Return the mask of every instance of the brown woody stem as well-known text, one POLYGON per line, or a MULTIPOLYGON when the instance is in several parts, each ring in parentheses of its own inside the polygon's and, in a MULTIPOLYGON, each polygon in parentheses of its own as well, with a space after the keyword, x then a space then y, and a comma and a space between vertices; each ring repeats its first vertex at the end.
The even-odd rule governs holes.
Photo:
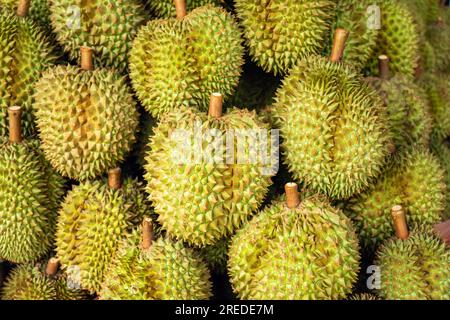
POLYGON ((384 80, 388 80, 390 76, 389 61, 389 60, 388 56, 384 55, 380 55, 378 58, 378 65, 380 78, 384 80))
POLYGON ((187 14, 186 4, 186 0, 174 0, 174 4, 176 9, 176 15, 178 19, 180 19, 184 18, 187 14))
POLYGON ((331 54, 330 59, 333 62, 338 62, 342 59, 345 48, 346 42, 348 38, 349 34, 349 32, 341 28, 337 28, 334 35, 332 50, 331 54))
POLYGON ((89 47, 85 46, 82 46, 81 49, 81 68, 84 70, 88 71, 93 70, 93 49, 89 47))
POLYGON ((9 121, 9 138, 10 142, 14 143, 18 143, 22 142, 21 121, 22 111, 21 107, 18 106, 8 107, 9 121))
POLYGON ((122 185, 121 180, 121 169, 119 168, 113 168, 115 169, 110 169, 108 172, 108 186, 113 189, 120 189, 122 185))
POLYGON ((59 267, 60 261, 58 258, 53 257, 51 258, 50 258, 47 264, 45 272, 48 276, 52 276, 56 275, 57 272, 59 267))
POLYGON ((153 226, 151 218, 145 218, 143 222, 142 229, 142 248, 144 249, 148 249, 151 247, 153 234, 153 226))
POLYGON ((16 12, 17 15, 21 17, 26 17, 28 13, 30 6, 30 0, 19 0, 18 6, 16 12))
POLYGON ((210 102, 209 111, 209 115, 216 118, 220 118, 222 115, 223 102, 223 98, 221 94, 219 93, 214 93, 211 95, 210 102))
POLYGON ((400 239, 404 240, 408 238, 409 234, 408 228, 407 225, 405 212, 402 206, 398 205, 394 205, 391 210, 391 214, 393 219, 396 236, 400 239))
POLYGON ((300 201, 299 195, 298 188, 297 184, 293 182, 290 182, 285 185, 286 201, 288 208, 295 208, 299 205, 300 201))

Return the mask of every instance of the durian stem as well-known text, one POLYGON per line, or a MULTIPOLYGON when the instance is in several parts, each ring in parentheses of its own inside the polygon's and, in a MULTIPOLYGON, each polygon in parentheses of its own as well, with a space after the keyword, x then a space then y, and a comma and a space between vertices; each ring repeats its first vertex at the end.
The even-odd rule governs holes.
POLYGON ((183 19, 187 14, 186 4, 186 0, 174 0, 174 4, 176 9, 176 13, 177 19, 183 19))
POLYGON ((391 214, 393 219, 396 236, 400 239, 404 240, 408 238, 409 235, 405 212, 402 206, 398 205, 394 205, 391 210, 391 214))
POLYGON ((447 220, 447 221, 437 224, 434 227, 435 232, 436 232, 447 245, 450 245, 450 220, 447 220))
POLYGON ((148 218, 148 217, 144 219, 142 227, 142 248, 145 249, 145 250, 150 248, 152 243, 153 231, 153 226, 151 218, 148 218))
POLYGON ((349 32, 341 28, 337 28, 335 32, 334 37, 331 55, 330 57, 330 61, 334 62, 338 62, 342 59, 345 48, 346 42, 348 38, 349 34, 349 32))
POLYGON ((293 182, 290 182, 285 185, 286 201, 288 208, 295 208, 299 205, 300 201, 299 195, 298 188, 297 184, 293 182))
POLYGON ((59 267, 60 261, 58 258, 53 257, 51 258, 50 258, 47 264, 45 272, 48 276, 52 276, 56 275, 57 272, 59 267))
POLYGON ((30 0, 19 0, 19 2, 16 13, 18 17, 19 16, 22 17, 26 17, 28 13, 30 6, 30 0))
POLYGON ((81 68, 84 70, 88 71, 93 70, 93 49, 89 47, 85 46, 82 46, 81 49, 81 68))
POLYGON ((389 60, 388 56, 384 55, 380 55, 378 58, 378 65, 380 78, 384 80, 388 80, 390 76, 389 61, 389 60))
POLYGON ((221 94, 219 93, 213 93, 210 98, 209 115, 216 118, 220 118, 222 115, 223 102, 223 98, 221 94))
POLYGON ((122 185, 121 182, 121 169, 119 168, 113 168, 115 169, 110 169, 108 172, 108 186, 113 189, 120 189, 122 185))
POLYGON ((11 143, 21 143, 22 141, 21 119, 22 111, 21 107, 17 106, 13 106, 13 107, 8 108, 9 120, 9 139, 11 143))

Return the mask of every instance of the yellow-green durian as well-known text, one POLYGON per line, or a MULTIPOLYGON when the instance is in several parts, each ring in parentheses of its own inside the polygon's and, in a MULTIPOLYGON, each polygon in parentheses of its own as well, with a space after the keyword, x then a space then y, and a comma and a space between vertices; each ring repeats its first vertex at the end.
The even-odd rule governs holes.
POLYGON ((362 293, 358 294, 354 294, 349 297, 348 300, 381 300, 380 298, 372 294, 368 293, 362 293))
MULTIPOLYGON (((174 4, 174 0, 146 0, 146 6, 150 11, 151 15, 157 18, 172 18, 176 17, 176 12, 174 4)), ((217 5, 221 4, 221 0, 185 0, 186 7, 187 13, 199 7, 204 6, 210 4, 217 5)))
MULTIPOLYGON (((27 16, 37 24, 41 28, 46 31, 47 35, 48 34, 52 33, 50 17, 49 0, 27 0, 30 2, 29 7, 29 11, 27 16)), ((20 2, 24 2, 26 0, 0 0, 0 9, 5 8, 11 10, 16 10, 20 4, 20 2)))
POLYGON ((432 152, 439 160, 441 165, 444 170, 446 189, 446 208, 444 212, 445 218, 450 218, 450 141, 440 141, 436 139, 433 139, 430 144, 430 148, 432 152))
POLYGON ((200 255, 208 265, 211 271, 217 274, 225 274, 227 269, 228 249, 231 241, 229 237, 221 239, 213 244, 200 249, 200 255))

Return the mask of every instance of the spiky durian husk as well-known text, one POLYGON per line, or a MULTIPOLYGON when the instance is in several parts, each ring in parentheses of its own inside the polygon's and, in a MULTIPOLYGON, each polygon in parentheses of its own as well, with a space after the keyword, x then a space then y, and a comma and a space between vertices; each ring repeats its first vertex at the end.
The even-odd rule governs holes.
POLYGON ((443 171, 437 159, 428 152, 423 150, 414 150, 400 156, 376 183, 367 191, 349 200, 345 207, 344 211, 354 222, 359 233, 361 244, 369 250, 373 249, 383 241, 395 234, 392 226, 391 209, 394 205, 402 205, 406 212, 406 216, 409 226, 422 225, 431 225, 441 220, 445 203, 445 188, 443 171))
MULTIPOLYGON (((211 148, 210 141, 201 140, 201 150, 197 150, 197 138, 211 134, 205 130, 214 129, 225 138, 226 132, 233 130, 266 130, 268 126, 260 120, 255 111, 234 109, 217 120, 192 108, 183 108, 165 115, 154 130, 154 135, 151 140, 151 150, 147 157, 145 178, 148 182, 147 190, 158 214, 158 220, 168 233, 195 246, 203 246, 211 244, 239 228, 262 202, 271 183, 269 173, 262 172, 264 165, 257 159, 256 163, 250 163, 252 150, 264 150, 263 141, 249 142, 253 139, 243 139, 239 142, 243 153, 239 154, 235 151, 232 155, 234 160, 230 164, 224 149, 211 160, 206 148, 211 148), (178 131, 188 149, 179 150, 178 140, 173 138, 174 129, 187 131, 178 131), (243 163, 239 163, 240 159, 245 159, 243 163)), ((234 145, 239 145, 235 140, 234 145)))
POLYGON ((405 5, 409 10, 409 11, 415 18, 416 23, 421 27, 426 27, 428 24, 436 22, 439 16, 440 11, 439 4, 439 0, 402 0, 398 1, 405 5))
POLYGON ((0 139, 0 258, 17 263, 32 262, 36 261, 50 250, 53 242, 57 208, 64 193, 64 181, 47 163, 38 149, 38 140, 24 141, 20 143, 11 143, 5 139, 0 139))
POLYGON ((264 70, 276 74, 285 74, 300 60, 310 55, 320 53, 326 42, 335 7, 335 1, 317 0, 297 1, 283 0, 279 1, 261 0, 235 0, 236 12, 241 21, 250 55, 255 62, 264 70))
POLYGON ((205 247, 200 250, 200 254, 208 265, 210 269, 214 272, 218 274, 225 274, 227 267, 227 260, 228 248, 230 244, 230 238, 224 238, 211 245, 205 247))
POLYGON ((333 63, 322 57, 311 57, 300 62, 283 82, 282 86, 277 92, 276 102, 272 110, 273 116, 279 119, 274 122, 279 123, 285 163, 295 178, 303 181, 307 187, 336 199, 347 198, 367 187, 380 172, 388 153, 390 141, 387 126, 387 117, 384 106, 373 89, 363 82, 351 67, 338 63, 333 63))
POLYGON ((146 18, 143 6, 139 0, 91 0, 87 1, 73 0, 50 0, 51 22, 56 35, 57 40, 73 60, 80 61, 80 46, 87 46, 92 47, 94 51, 94 65, 98 67, 112 67, 123 73, 127 71, 127 55, 139 27, 145 22, 146 18))
POLYGON ((372 294, 366 293, 362 293, 358 294, 354 294, 349 297, 348 300, 381 300, 380 298, 372 294))
MULTIPOLYGON (((149 9, 152 15, 157 18, 172 18, 176 17, 176 12, 173 0, 150 0, 146 1, 146 5, 149 9)), ((210 4, 218 5, 222 2, 219 0, 186 0, 186 8, 188 13, 196 8, 210 4)))
POLYGON ((430 44, 434 49, 434 55, 436 62, 436 69, 443 72, 443 73, 447 73, 450 68, 450 22, 441 21, 443 22, 436 23, 429 26, 428 27, 426 35, 428 40, 430 44))
POLYGON ((153 241, 151 247, 147 250, 141 249, 141 231, 137 228, 127 238, 123 239, 112 264, 105 276, 100 293, 100 298, 106 300, 194 300, 207 299, 211 297, 211 284, 209 280, 210 275, 207 266, 193 250, 185 247, 181 242, 162 238, 153 241))
POLYGON ((43 33, 30 19, 17 17, 13 12, 4 10, 0 12, 0 86, 0 136, 6 135, 8 131, 7 108, 16 105, 21 106, 23 111, 22 128, 24 136, 29 136, 35 132, 34 119, 32 107, 33 84, 39 79, 43 71, 55 61, 55 57, 52 53, 52 49, 43 33))
POLYGON ((356 279, 359 268, 359 249, 357 237, 351 222, 341 211, 331 207, 324 197, 314 196, 306 196, 297 208, 290 210, 282 199, 276 201, 269 207, 256 216, 233 237, 229 252, 228 268, 233 289, 241 299, 336 299, 343 298, 349 294, 356 279))
MULTIPOLYGON (((28 11, 27 17, 31 18, 39 27, 46 31, 47 34, 50 34, 52 32, 50 18, 49 0, 31 0, 30 3, 29 13, 28 11)), ((16 10, 19 2, 18 0, 0 0, 0 11, 2 8, 6 8, 9 10, 16 10)))
POLYGON ((140 30, 134 42, 130 55, 130 76, 135 90, 140 100, 153 117, 159 117, 164 113, 175 110, 181 106, 195 106, 207 111, 211 92, 220 92, 226 98, 232 94, 238 83, 243 61, 243 48, 241 44, 240 31, 232 16, 222 9, 211 6, 206 6, 194 10, 183 19, 153 20, 140 30))
POLYGON ((124 78, 111 70, 101 69, 87 72, 73 66, 58 66, 45 72, 36 85, 35 102, 34 106, 43 149, 46 157, 55 169, 63 175, 74 179, 83 180, 95 177, 113 167, 123 160, 132 147, 136 139, 135 135, 139 117, 137 109, 130 90, 124 78))
POLYGON ((57 254, 60 259, 62 268, 66 270, 74 270, 75 274, 68 277, 74 277, 74 281, 78 281, 80 286, 92 293, 99 291, 104 274, 117 250, 121 238, 125 236, 132 227, 142 221, 143 216, 151 213, 151 209, 143 191, 141 183, 130 179, 125 179, 122 189, 116 190, 111 189, 101 181, 86 182, 74 188, 67 196, 59 213, 57 225, 56 240, 57 254))
POLYGON ((151 137, 153 134, 153 129, 157 123, 156 119, 150 116, 147 112, 143 111, 141 115, 139 129, 139 133, 137 137, 137 142, 134 147, 132 154, 139 168, 143 168, 145 164, 145 158, 146 154, 150 151, 149 145, 151 137))
POLYGON ((444 212, 445 219, 450 219, 450 141, 441 141, 433 139, 430 145, 432 153, 439 159, 441 165, 445 172, 446 196, 446 208, 444 212))
POLYGON ((441 300, 446 300, 450 299, 450 281, 448 274, 450 263, 450 252, 443 241, 435 234, 431 228, 419 228, 411 231, 408 239, 404 240, 396 239, 388 239, 378 250, 375 264, 379 266, 382 271, 381 286, 379 294, 386 299, 399 300, 414 300, 418 299, 441 300))

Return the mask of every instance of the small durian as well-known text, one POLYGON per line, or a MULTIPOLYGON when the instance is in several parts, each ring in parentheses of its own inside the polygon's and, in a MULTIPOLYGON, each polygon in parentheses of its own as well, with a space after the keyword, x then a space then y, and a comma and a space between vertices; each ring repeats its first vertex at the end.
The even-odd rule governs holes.
MULTIPOLYGON (((165 113, 176 110, 181 107, 194 106, 203 111, 207 111, 210 92, 221 92, 225 98, 233 93, 238 83, 243 63, 243 50, 240 31, 232 15, 228 13, 223 9, 209 5, 195 9, 187 15, 185 10, 177 10, 178 19, 172 18, 164 20, 152 20, 140 30, 133 44, 130 54, 130 75, 133 86, 141 103, 153 117, 158 118, 165 113)), ((183 0, 175 2, 179 7, 183 0)))
POLYGON ((230 237, 226 237, 221 239, 213 244, 200 249, 200 255, 208 265, 211 271, 217 274, 225 274, 227 269, 228 250, 230 243, 230 237))
POLYGON ((352 67, 339 62, 342 57, 348 32, 338 28, 335 33, 335 40, 330 60, 323 57, 313 56, 301 61, 283 81, 282 86, 277 91, 276 102, 271 111, 280 130, 284 160, 294 178, 302 181, 308 189, 325 194, 334 199, 344 199, 360 192, 371 184, 372 180, 380 174, 391 147, 391 141, 388 130, 388 120, 387 113, 379 97, 352 67))
POLYGON ((423 227, 418 227, 414 228, 409 232, 406 220, 405 212, 401 206, 397 205, 392 208, 393 223, 395 230, 396 238, 392 238, 384 242, 378 250, 376 255, 375 264, 380 267, 381 274, 379 295, 385 299, 394 300, 450 300, 450 280, 448 276, 450 261, 450 252, 440 237, 434 233, 433 228, 423 227))
POLYGON ((46 157, 55 169, 63 175, 76 180, 84 180, 94 178, 110 168, 118 165, 131 150, 136 138, 136 133, 139 120, 139 114, 131 90, 127 85, 125 77, 109 69, 92 69, 92 48, 82 47, 83 56, 82 67, 70 66, 58 66, 47 70, 36 84, 34 109, 42 143, 42 148, 46 157))
POLYGON ((20 125, 21 107, 9 107, 10 134, 9 141, 5 138, 0 138, 0 258, 16 263, 35 262, 51 250, 53 242, 58 206, 64 194, 64 179, 52 169, 50 165, 45 159, 39 148, 39 141, 35 139, 22 140, 21 123, 20 125))
POLYGON ((1 300, 82 300, 87 297, 86 293, 79 289, 69 281, 67 275, 58 270, 59 264, 59 260, 55 258, 51 258, 46 265, 41 263, 35 264, 22 264, 13 269, 8 277, 2 290, 1 300))
POLYGON ((141 228, 137 228, 123 239, 112 263, 106 274, 99 296, 104 300, 202 300, 211 298, 211 288, 210 275, 207 266, 193 249, 187 248, 179 241, 173 241, 167 238, 159 238, 153 241, 152 228, 152 222, 151 218, 145 218, 141 228))
POLYGON ((271 182, 272 167, 262 162, 260 150, 272 150, 270 142, 272 138, 260 139, 250 133, 268 135, 268 127, 254 111, 234 108, 222 116, 222 94, 214 93, 211 97, 211 104, 209 114, 199 111, 195 108, 183 107, 162 117, 154 131, 150 144, 150 151, 147 156, 144 177, 148 183, 147 189, 161 225, 169 234, 194 246, 204 246, 209 245, 231 234, 245 222, 264 200, 271 182))
MULTIPOLYGON (((146 7, 149 9, 152 16, 158 18, 175 18, 177 15, 177 11, 174 5, 174 0, 147 0, 146 3, 146 7)), ((199 7, 204 6, 210 4, 217 5, 221 4, 221 0, 187 0, 183 1, 175 0, 179 2, 181 6, 180 9, 189 12, 199 7)))
POLYGON ((17 10, 20 5, 22 5, 20 2, 24 4, 29 5, 29 11, 27 16, 32 20, 42 29, 46 31, 46 34, 50 35, 52 31, 50 17, 49 0, 29 0, 25 1, 21 0, 20 1, 16 0, 0 0, 0 9, 5 8, 11 10, 17 10))
POLYGON ((337 1, 319 0, 305 0, 301 1, 281 0, 276 1, 260 0, 235 0, 235 7, 237 15, 241 22, 249 53, 253 61, 265 71, 283 75, 288 73, 291 68, 299 61, 310 55, 319 54, 325 46, 337 1))
POLYGON ((289 300, 308 299, 342 299, 352 292, 352 288, 356 281, 359 268, 359 248, 357 236, 350 220, 339 210, 332 207, 324 196, 316 195, 305 195, 301 202, 295 183, 287 183, 286 188, 286 200, 280 199, 258 214, 233 237, 229 251, 228 269, 234 292, 242 299, 270 300, 275 299, 289 300))
POLYGON ((122 183, 120 177, 120 168, 109 170, 108 177, 108 186, 102 181, 89 181, 74 187, 67 196, 59 212, 56 235, 56 251, 63 270, 77 270, 77 280, 81 288, 93 293, 98 292, 105 273, 117 251, 120 241, 131 229, 139 224, 145 215, 150 215, 152 211, 149 203, 146 198, 142 184, 136 180, 126 179, 122 183))

